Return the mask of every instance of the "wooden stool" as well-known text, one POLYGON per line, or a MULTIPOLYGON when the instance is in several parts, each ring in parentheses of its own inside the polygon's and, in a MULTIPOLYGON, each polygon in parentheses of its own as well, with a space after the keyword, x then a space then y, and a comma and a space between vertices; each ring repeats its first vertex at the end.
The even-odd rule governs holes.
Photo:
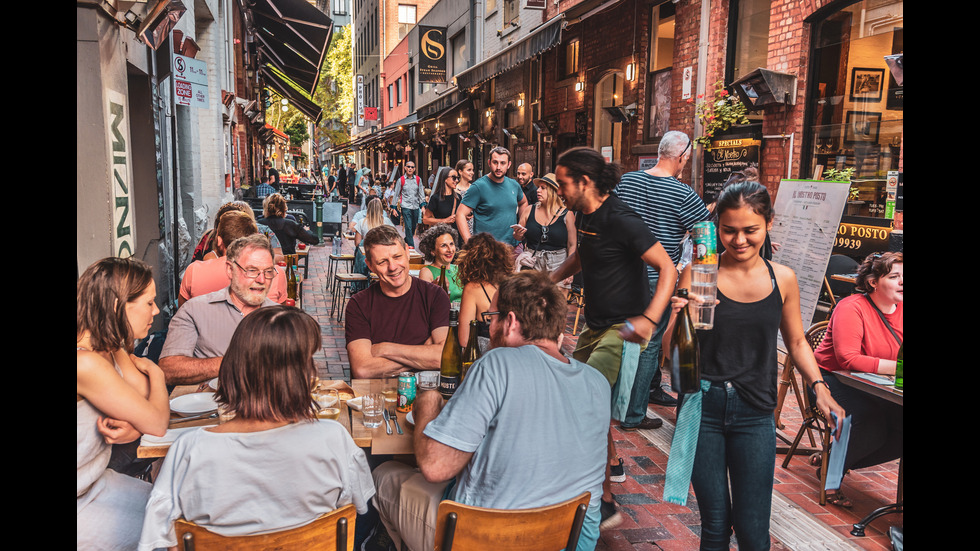
POLYGON ((346 262, 348 272, 353 269, 354 255, 346 253, 336 253, 338 254, 331 253, 328 258, 328 269, 327 280, 332 282, 339 263, 346 262))
POLYGON ((360 282, 368 282, 369 278, 363 274, 343 272, 340 272, 335 275, 334 282, 334 288, 331 311, 332 318, 336 309, 337 313, 336 319, 340 324, 343 320, 344 311, 348 299, 351 293, 351 289, 354 284, 360 282))

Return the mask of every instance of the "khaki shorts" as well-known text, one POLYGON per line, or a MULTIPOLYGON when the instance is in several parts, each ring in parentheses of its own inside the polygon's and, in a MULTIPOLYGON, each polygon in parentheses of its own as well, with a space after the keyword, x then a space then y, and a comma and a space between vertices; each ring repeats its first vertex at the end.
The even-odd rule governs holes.
POLYGON ((636 345, 626 342, 619 336, 619 331, 625 324, 621 323, 602 330, 586 329, 580 336, 572 358, 588 364, 605 376, 612 389, 612 418, 622 420, 625 415, 625 408, 629 402, 636 373, 639 352, 646 348, 646 344, 636 345), (634 363, 626 369, 622 369, 624 359, 624 343, 637 347, 632 349, 632 354, 625 354, 634 363), (626 374, 624 380, 620 380, 621 371, 626 374))

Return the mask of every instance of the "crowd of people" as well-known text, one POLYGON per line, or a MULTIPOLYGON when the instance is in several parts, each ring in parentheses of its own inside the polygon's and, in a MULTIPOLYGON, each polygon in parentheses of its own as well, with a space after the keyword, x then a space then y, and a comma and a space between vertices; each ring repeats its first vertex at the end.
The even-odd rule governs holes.
MULTIPOLYGON (((315 243, 315 237, 286 215, 286 200, 273 190, 264 200, 264 216, 258 220, 246 202, 222 206, 185 272, 158 364, 133 354, 133 342, 146 336, 158 311, 151 268, 138 260, 105 259, 88 268, 77 281, 77 547, 151 550, 176 546, 174 521, 183 518, 227 536, 272 532, 301 526, 352 502, 358 511, 358 536, 384 549, 432 550, 438 504, 444 497, 468 505, 500 509, 524 509, 552 505, 589 491, 591 497, 577 550, 594 550, 601 531, 623 522, 611 486, 627 478, 611 430, 657 429, 664 421, 646 414, 649 402, 677 407, 677 430, 697 435, 670 452, 690 459, 687 470, 668 470, 663 499, 684 504, 692 484, 701 518, 701 549, 728 549, 732 533, 744 549, 767 549, 776 445, 777 331, 820 411, 829 419, 854 418, 845 468, 860 468, 902 456, 902 415, 836 381, 839 370, 893 373, 902 337, 902 253, 872 255, 859 268, 858 293, 839 302, 822 345, 814 353, 804 337, 796 275, 765 256, 774 214, 768 190, 745 176, 725 187, 710 211, 690 187, 679 180, 694 147, 689 136, 672 130, 661 139, 656 167, 624 173, 592 148, 572 148, 559 157, 554 172, 535 178, 532 165, 522 162, 511 179, 512 153, 502 146, 490 150, 487 175, 475 179, 473 163, 465 160, 435 172, 429 195, 409 159, 397 178, 344 164, 328 173, 329 193, 365 198, 349 225, 355 236, 355 269, 378 279, 352 295, 347 306, 344 331, 352 378, 371 379, 439 369, 453 308, 458 309, 458 345, 465 346, 476 329, 481 354, 449 401, 434 391, 419 391, 413 409, 415 465, 369 458, 337 422, 316 422, 314 353, 321 347, 321 327, 301 309, 283 305, 285 279, 275 260, 294 251, 296 240, 315 243), (661 388, 661 345, 675 313, 688 302, 673 291, 691 285, 681 243, 697 222, 715 218, 720 254, 715 327, 700 331, 701 391, 674 397, 661 388), (200 385, 216 377, 218 406, 235 412, 233 420, 182 435, 174 442, 151 484, 108 469, 111 446, 168 430, 168 385, 200 385), (569 282, 579 272, 585 285, 585 328, 569 357, 562 353, 569 282), (419 226, 418 247, 426 262, 416 278, 411 274, 410 253, 419 226)), ((830 502, 849 506, 839 489, 830 502)))

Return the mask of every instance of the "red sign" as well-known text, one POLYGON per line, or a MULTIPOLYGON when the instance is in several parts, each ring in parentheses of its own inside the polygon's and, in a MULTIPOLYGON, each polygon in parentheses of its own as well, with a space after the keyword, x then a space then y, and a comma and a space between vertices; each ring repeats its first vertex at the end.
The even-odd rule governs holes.
POLYGON ((176 96, 181 97, 192 98, 192 86, 190 82, 176 81, 175 84, 176 96))
POLYGON ((378 121, 378 111, 377 107, 364 107, 364 119, 367 120, 378 121))

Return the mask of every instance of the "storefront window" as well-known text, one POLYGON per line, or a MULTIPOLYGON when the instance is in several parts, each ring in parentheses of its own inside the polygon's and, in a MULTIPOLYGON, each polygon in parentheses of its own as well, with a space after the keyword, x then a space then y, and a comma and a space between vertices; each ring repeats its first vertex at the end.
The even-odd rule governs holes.
POLYGON ((595 89, 595 111, 594 148, 600 152, 608 161, 619 161, 621 154, 622 126, 606 108, 623 105, 623 87, 624 77, 623 73, 617 71, 607 75, 600 80, 595 89))
POLYGON ((835 13, 815 26, 811 100, 808 105, 810 125, 807 145, 810 172, 822 174, 826 169, 853 169, 852 181, 858 193, 849 204, 849 213, 882 218, 885 213, 885 188, 888 171, 898 171, 903 141, 903 93, 900 56, 903 52, 903 0, 864 0, 835 13), (892 60, 891 68, 885 58, 892 60))

